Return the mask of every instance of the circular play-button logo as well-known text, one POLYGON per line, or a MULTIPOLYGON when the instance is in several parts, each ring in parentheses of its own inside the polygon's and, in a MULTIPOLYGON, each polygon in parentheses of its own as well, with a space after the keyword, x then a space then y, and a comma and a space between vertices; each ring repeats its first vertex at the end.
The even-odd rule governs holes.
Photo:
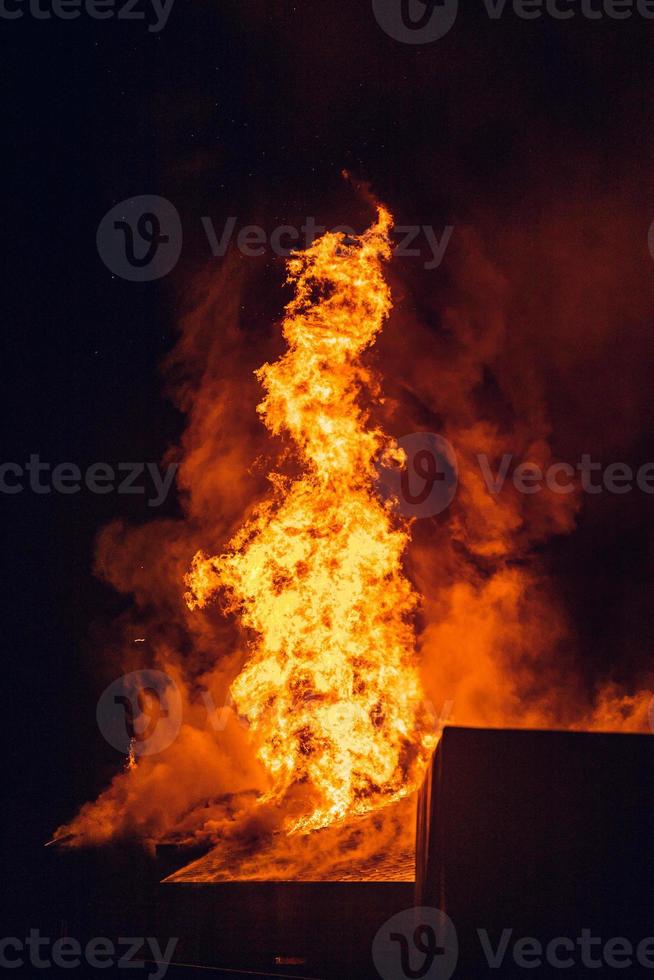
POLYGON ((382 980, 450 980, 457 966, 459 949, 456 929, 451 919, 442 911, 429 907, 419 907, 404 910, 386 921, 378 931, 373 942, 372 951, 373 963, 382 980))
POLYGON ((115 274, 126 280, 142 282, 159 279, 171 271, 178 261, 182 246, 182 228, 179 214, 173 204, 165 198, 154 195, 142 195, 122 201, 109 210, 100 223, 97 231, 96 242, 99 254, 106 266, 115 274))
POLYGON ((373 0, 373 10, 380 27, 391 37, 398 41, 409 44, 425 44, 438 40, 447 34, 455 23, 458 11, 458 0, 373 0))
POLYGON ((119 751, 125 753, 131 752, 137 756, 151 755, 163 751, 174 741, 181 727, 183 711, 181 695, 174 681, 162 671, 143 669, 126 674, 113 681, 102 693, 97 706, 96 716, 99 728, 107 742, 119 751))
POLYGON ((378 484, 383 499, 391 498, 404 516, 411 518, 431 517, 443 512, 451 503, 455 495, 458 483, 458 469, 456 455, 452 445, 440 435, 428 432, 419 432, 406 435, 397 440, 399 447, 404 451, 406 458, 403 466, 380 466, 378 484))

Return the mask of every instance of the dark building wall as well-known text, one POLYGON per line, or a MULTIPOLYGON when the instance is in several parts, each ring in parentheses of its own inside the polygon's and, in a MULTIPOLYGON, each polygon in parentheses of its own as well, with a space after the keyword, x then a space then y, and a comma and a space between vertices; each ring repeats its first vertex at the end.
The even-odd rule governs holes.
MULTIPOLYGON (((516 968, 512 955, 513 943, 522 937, 534 937, 544 946, 558 936, 576 941, 585 928, 605 941, 622 936, 635 945, 654 934, 654 741, 650 736, 447 728, 437 750, 420 795, 418 821, 416 904, 439 907, 451 917, 457 930, 460 949, 458 976, 548 976, 546 958, 541 968, 516 968), (494 948, 505 930, 512 930, 503 967, 487 972, 478 929, 486 930, 494 948)), ((575 965, 562 971, 573 976, 613 974, 611 967, 585 967, 578 943, 573 951, 555 950, 559 959, 575 958, 575 965)), ((654 975, 654 969, 639 970, 635 957, 632 967, 622 968, 624 976, 654 975)), ((601 947, 594 943, 590 959, 600 956, 601 947)), ((551 976, 561 976, 562 968, 552 967, 551 976)))
MULTIPOLYGON (((176 856, 161 852, 155 859, 139 848, 117 846, 81 852, 44 851, 44 887, 40 909, 34 908, 30 921, 47 937, 72 936, 84 943, 93 936, 106 936, 113 941, 122 936, 156 936, 163 950, 171 937, 177 938, 173 961, 184 964, 235 971, 337 980, 377 980, 371 953, 374 936, 385 921, 413 904, 413 882, 238 882, 202 884, 161 883, 161 878, 172 871, 176 856)), ((109 979, 111 972, 98 970, 97 975, 109 979)), ((196 976, 190 968, 178 975, 196 976)), ((170 969, 171 980, 177 980, 178 973, 170 969)), ((86 970, 85 978, 96 975, 94 970, 86 970)), ((177 866, 185 860, 177 854, 177 866)))

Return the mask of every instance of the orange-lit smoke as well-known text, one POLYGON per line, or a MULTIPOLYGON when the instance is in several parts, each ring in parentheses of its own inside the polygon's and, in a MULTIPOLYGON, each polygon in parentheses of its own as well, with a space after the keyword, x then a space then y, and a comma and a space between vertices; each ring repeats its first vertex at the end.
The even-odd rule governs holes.
POLYGON ((328 235, 290 263, 296 291, 282 327, 288 348, 280 357, 278 336, 261 332, 255 345, 241 319, 242 267, 228 259, 217 276, 202 282, 168 370, 188 423, 178 451, 185 517, 132 529, 113 524, 100 535, 96 570, 113 587, 134 598, 134 610, 117 624, 121 653, 106 670, 106 680, 139 666, 156 666, 173 676, 184 697, 184 724, 176 741, 161 756, 143 757, 57 834, 73 843, 101 842, 127 834, 148 840, 227 841, 248 875, 266 873, 264 854, 274 834, 286 841, 276 857, 287 873, 299 837, 288 830, 309 830, 371 810, 376 832, 320 830, 312 835, 322 856, 304 855, 319 877, 352 859, 377 853, 373 838, 403 847, 408 842, 388 804, 415 786, 443 709, 455 724, 646 730, 649 694, 608 681, 590 685, 579 669, 575 639, 564 599, 537 550, 551 537, 572 531, 581 505, 580 495, 520 495, 510 485, 498 497, 488 494, 475 457, 484 452, 495 467, 504 452, 545 464, 555 458, 545 385, 527 326, 511 321, 511 287, 474 232, 461 228, 449 261, 449 288, 433 299, 440 327, 427 322, 433 313, 403 301, 404 283, 392 281, 396 306, 382 332, 391 297, 381 271, 390 216, 382 208, 378 223, 354 242, 328 235), (372 492, 375 457, 392 451, 394 437, 421 430, 441 432, 458 454, 459 490, 447 513, 413 523, 410 534, 372 492), (213 725, 208 703, 224 708, 222 725, 213 725), (183 581, 190 567, 188 606, 183 599, 183 581), (146 635, 147 643, 133 646, 134 635, 146 635), (267 476, 273 458, 272 492, 267 476))

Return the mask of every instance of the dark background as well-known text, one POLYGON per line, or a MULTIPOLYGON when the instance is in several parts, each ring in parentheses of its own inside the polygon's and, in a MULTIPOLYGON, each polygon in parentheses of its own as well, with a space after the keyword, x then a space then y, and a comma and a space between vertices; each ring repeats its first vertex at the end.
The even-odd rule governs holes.
MULTIPOLYGON (((654 210, 651 187, 652 23, 635 16, 630 21, 521 21, 509 12, 496 24, 478 9, 462 11, 450 35, 426 47, 402 45, 382 33, 366 0, 306 0, 298 4, 276 0, 176 0, 166 28, 153 35, 143 22, 33 20, 2 21, 4 278, 9 295, 2 326, 4 421, 3 460, 24 463, 32 452, 51 463, 74 461, 84 469, 94 461, 157 460, 181 432, 182 418, 164 396, 158 364, 174 343, 176 322, 188 303, 189 282, 211 261, 198 216, 210 214, 218 227, 232 213, 240 223, 300 223, 304 215, 339 223, 351 220, 341 172, 346 167, 391 205, 398 223, 431 223, 436 228, 491 211, 513 222, 528 214, 534 187, 543 207, 591 178, 610 195, 629 188, 642 224, 643 282, 654 273, 645 245, 654 210), (174 273, 158 282, 131 283, 112 275, 98 256, 94 233, 109 207, 134 194, 168 196, 181 213, 185 236, 183 255, 174 273)), ((94 722, 98 690, 89 633, 97 618, 111 617, 125 602, 91 577, 94 536, 102 525, 118 515, 140 523, 153 517, 142 498, 89 494, 39 496, 27 490, 0 500, 5 519, 2 557, 4 718, 6 727, 3 876, 16 900, 32 894, 39 875, 43 841, 109 780, 117 754, 103 742, 94 722)), ((651 628, 652 498, 632 497, 587 503, 576 532, 549 544, 546 557, 565 590, 586 657, 610 660, 617 648, 648 656, 651 628)), ((625 439, 623 458, 637 465, 654 457, 647 386, 653 351, 642 331, 639 375, 601 383, 601 394, 610 407, 616 388, 643 388, 638 428, 625 439)), ((261 264, 261 290, 246 300, 253 340, 280 311, 281 265, 268 257, 261 264)), ((587 451, 601 450, 603 433, 588 423, 587 451)), ((418 294, 433 273, 414 273, 418 294)), ((159 514, 177 512, 173 494, 159 514)))

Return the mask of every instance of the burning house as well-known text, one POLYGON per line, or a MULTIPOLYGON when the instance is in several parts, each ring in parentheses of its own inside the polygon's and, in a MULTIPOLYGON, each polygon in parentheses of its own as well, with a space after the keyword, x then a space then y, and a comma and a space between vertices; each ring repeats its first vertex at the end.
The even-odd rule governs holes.
MULTIPOLYGON (((221 968, 309 972, 313 977, 373 976, 370 954, 382 924, 404 908, 431 906, 466 922, 473 896, 482 919, 490 889, 498 889, 522 823, 514 773, 529 771, 529 751, 509 765, 515 745, 541 745, 537 737, 488 732, 477 748, 465 730, 449 729, 440 745, 443 716, 434 704, 451 697, 456 723, 516 724, 520 727, 639 730, 646 714, 647 694, 629 697, 609 686, 592 705, 571 697, 564 664, 545 690, 537 690, 538 649, 561 634, 559 611, 538 588, 537 573, 515 560, 526 545, 520 508, 530 501, 484 499, 473 446, 498 456, 506 437, 473 420, 465 393, 454 396, 448 433, 463 450, 459 462, 460 496, 437 569, 418 537, 409 556, 413 523, 383 480, 390 473, 393 488, 426 474, 412 473, 406 453, 383 425, 401 411, 385 393, 375 350, 392 304, 384 267, 390 256, 391 214, 380 205, 375 222, 359 236, 328 232, 288 262, 288 282, 293 291, 281 326, 285 349, 239 381, 225 372, 207 327, 217 308, 211 303, 187 324, 172 366, 188 371, 178 396, 190 419, 181 449, 180 486, 189 495, 186 520, 137 530, 111 525, 100 538, 98 566, 105 579, 136 597, 136 616, 122 625, 125 654, 122 665, 138 683, 139 669, 164 674, 167 686, 115 697, 114 704, 133 704, 127 764, 104 792, 54 835, 66 851, 138 841, 155 856, 140 877, 148 882, 141 910, 143 922, 182 936, 183 963, 221 968), (179 714, 178 723, 166 745, 151 745, 159 720, 179 714), (471 807, 497 849, 481 848, 466 809, 471 807), (480 689, 490 681, 500 701, 481 698, 480 689), (250 417, 241 408, 257 391, 259 400, 250 417), (507 644, 524 651, 520 664, 506 655, 507 644), (476 788, 464 807, 461 794, 471 780, 476 788), (548 635, 537 636, 539 616, 546 616, 548 635), (459 745, 465 747, 458 763, 449 760, 459 745), (416 806, 419 812, 416 889, 416 806), (262 466, 276 448, 272 469, 262 466)), ((574 516, 575 500, 543 502, 534 536, 568 528, 574 516)), ((546 793, 539 819, 559 821, 576 796, 564 803, 546 793)), ((576 745, 612 754, 614 742, 563 741, 552 735, 551 747, 576 745)), ((520 904, 526 879, 511 884, 504 908, 509 919, 520 904)), ((550 853, 547 847, 529 888, 538 888, 550 853)), ((579 803, 587 821, 593 809, 591 794, 579 803)), ((222 347, 238 346, 238 336, 228 329, 222 347)), ((451 397, 453 380, 444 372, 445 397, 451 397)), ((566 878, 565 902, 572 902, 573 886, 566 878)), ((438 479, 438 460, 432 460, 431 481, 438 479)), ((646 797, 632 801, 640 814, 646 797)))

